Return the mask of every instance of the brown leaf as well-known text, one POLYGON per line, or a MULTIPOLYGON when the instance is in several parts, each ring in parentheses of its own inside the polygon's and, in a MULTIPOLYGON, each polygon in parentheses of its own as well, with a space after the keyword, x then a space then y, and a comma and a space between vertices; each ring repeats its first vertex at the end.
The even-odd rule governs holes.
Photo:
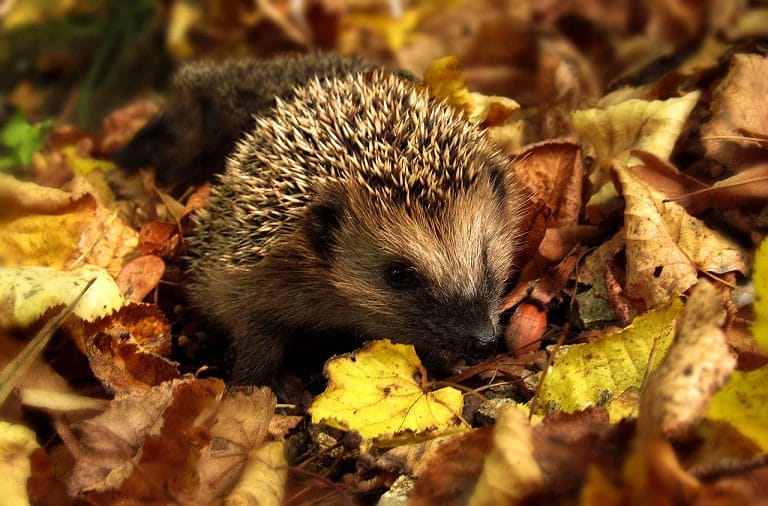
POLYGON ((735 359, 730 355, 725 334, 722 329, 725 316, 720 297, 714 287, 707 280, 701 280, 691 294, 678 321, 675 340, 658 368, 651 375, 641 394, 640 405, 639 431, 641 437, 650 438, 660 435, 670 438, 678 438, 687 434, 700 419, 711 397, 727 380, 735 366, 735 359))
POLYGON ((211 504, 227 493, 239 478, 248 454, 259 449, 265 440, 275 401, 268 389, 239 390, 225 395, 223 382, 214 379, 198 380, 185 379, 166 382, 140 395, 123 396, 115 400, 105 413, 78 425, 81 436, 77 462, 69 486, 70 492, 80 499, 99 504, 127 503, 148 504, 166 503, 211 504))
POLYGON ((483 468, 483 460, 492 448, 492 427, 485 427, 452 437, 441 444, 423 465, 424 471, 420 476, 409 498, 409 504, 414 506, 439 504, 444 505, 461 505, 466 504, 470 494, 483 468))
POLYGON ((554 228, 566 225, 577 225, 582 202, 582 183, 584 174, 580 144, 570 139, 561 139, 548 141, 528 146, 516 154, 515 169, 521 181, 525 182, 535 196, 543 200, 552 211, 547 228, 554 228))
POLYGON ((181 245, 181 240, 179 236, 179 226, 173 223, 153 221, 146 224, 142 227, 139 236, 139 244, 137 250, 139 254, 146 255, 156 255, 165 259, 175 258, 181 245))
POLYGON ((160 257, 153 255, 145 255, 134 259, 124 265, 116 279, 116 281, 126 299, 136 302, 141 302, 159 283, 165 271, 165 264, 160 257))
POLYGON ((768 133, 768 116, 764 99, 768 94, 768 82, 764 77, 768 72, 768 57, 756 54, 735 54, 732 59, 729 73, 713 94, 712 105, 712 119, 703 126, 701 133, 707 155, 729 166, 739 166, 744 160, 749 158, 762 148, 762 143, 743 135, 744 131, 756 133, 764 138, 768 133))
POLYGON ((493 446, 491 452, 485 458, 482 471, 472 495, 471 505, 521 504, 543 488, 544 474, 535 458, 532 437, 532 429, 525 413, 518 406, 508 405, 500 410, 493 433, 493 446))
POLYGON ((177 364, 165 358, 170 352, 170 326, 157 306, 147 304, 131 303, 109 316, 78 326, 72 325, 68 328, 77 346, 88 359, 94 374, 98 378, 111 390, 116 393, 130 393, 139 394, 165 381, 178 377, 177 364))

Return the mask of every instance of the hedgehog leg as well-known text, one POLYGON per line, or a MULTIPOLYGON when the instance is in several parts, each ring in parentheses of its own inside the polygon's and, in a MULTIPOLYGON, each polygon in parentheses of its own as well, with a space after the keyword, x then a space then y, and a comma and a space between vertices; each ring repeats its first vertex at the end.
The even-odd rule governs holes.
POLYGON ((252 332, 246 336, 236 336, 233 343, 236 351, 236 357, 230 380, 230 384, 239 385, 267 384, 281 363, 285 349, 285 340, 281 337, 268 332, 252 332))

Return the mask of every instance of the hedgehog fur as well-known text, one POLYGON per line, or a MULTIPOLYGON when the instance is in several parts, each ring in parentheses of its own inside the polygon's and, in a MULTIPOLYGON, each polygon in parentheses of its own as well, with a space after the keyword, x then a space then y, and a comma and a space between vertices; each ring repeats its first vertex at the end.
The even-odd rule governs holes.
POLYGON ((297 57, 282 57, 271 60, 235 59, 219 62, 205 60, 186 65, 176 74, 171 87, 171 98, 161 113, 139 131, 127 145, 116 154, 115 160, 122 168, 135 169, 151 166, 158 168, 157 178, 161 184, 179 186, 183 183, 198 182, 222 171, 225 159, 242 133, 251 129, 253 124, 253 115, 266 112, 275 105, 276 98, 289 99, 295 87, 316 76, 339 76, 369 68, 360 59, 344 58, 330 54, 316 54, 297 57))
POLYGON ((267 113, 256 117, 253 128, 238 143, 211 192, 208 207, 196 214, 194 231, 188 239, 190 285, 189 292, 192 304, 231 334, 237 354, 232 381, 239 384, 264 382, 275 371, 292 339, 333 338, 344 334, 358 339, 383 338, 415 344, 430 365, 444 366, 463 356, 486 354, 495 349, 499 302, 512 268, 525 197, 509 168, 511 161, 497 150, 485 134, 448 105, 432 100, 422 88, 384 71, 367 71, 332 77, 314 77, 267 113))

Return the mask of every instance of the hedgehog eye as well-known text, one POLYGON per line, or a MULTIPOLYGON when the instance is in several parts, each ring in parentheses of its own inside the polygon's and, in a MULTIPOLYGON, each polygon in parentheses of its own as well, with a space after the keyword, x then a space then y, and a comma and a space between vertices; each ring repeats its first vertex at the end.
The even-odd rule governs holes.
POLYGON ((413 287, 418 283, 418 277, 414 268, 402 262, 397 261, 389 264, 385 269, 384 275, 387 282, 392 288, 401 289, 413 287))

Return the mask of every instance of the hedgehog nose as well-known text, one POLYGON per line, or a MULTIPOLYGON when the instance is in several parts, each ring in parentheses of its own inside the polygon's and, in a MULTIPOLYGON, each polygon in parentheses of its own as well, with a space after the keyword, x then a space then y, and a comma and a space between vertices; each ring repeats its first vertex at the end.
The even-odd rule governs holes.
POLYGON ((470 348, 473 353, 480 356, 486 356, 496 351, 497 345, 497 340, 494 326, 489 323, 489 324, 474 330, 470 335, 470 348))

